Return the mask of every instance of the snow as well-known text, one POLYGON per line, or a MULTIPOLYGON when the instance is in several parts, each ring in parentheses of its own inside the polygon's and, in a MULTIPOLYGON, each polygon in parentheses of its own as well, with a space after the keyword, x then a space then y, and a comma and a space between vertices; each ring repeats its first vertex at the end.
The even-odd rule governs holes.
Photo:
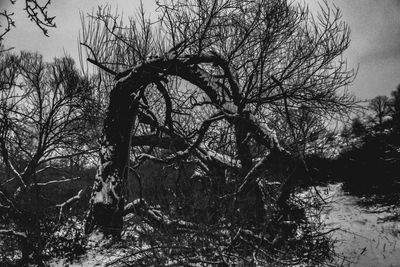
MULTIPOLYGON (((316 189, 325 201, 321 215, 321 218, 324 223, 324 232, 334 229, 338 229, 328 234, 332 239, 336 240, 335 246, 335 250, 337 254, 336 262, 328 266, 359 267, 388 267, 400 266, 400 222, 395 221, 381 220, 394 214, 388 211, 388 207, 376 207, 366 208, 359 205, 360 198, 345 193, 342 189, 342 183, 313 188, 298 194, 301 198, 306 199, 314 194, 316 189)), ((120 257, 126 256, 130 249, 122 248, 107 250, 102 244, 104 241, 100 233, 91 235, 92 248, 87 254, 80 259, 79 263, 69 264, 62 260, 58 261, 53 261, 49 266, 104 266, 120 257)), ((134 229, 130 228, 127 232, 134 232, 134 229)))
POLYGON ((108 266, 111 262, 121 257, 125 256, 125 254, 117 250, 115 250, 112 254, 108 255, 100 252, 102 251, 92 251, 79 260, 81 261, 79 262, 70 263, 63 259, 57 261, 49 262, 49 266, 56 267, 61 267, 65 266, 72 267, 78 267, 93 266, 104 267, 108 266))
POLYGON ((72 263, 68 262, 64 259, 54 260, 49 262, 47 266, 58 267, 66 266, 73 267, 96 266, 102 267, 108 266, 112 262, 121 257, 125 257, 128 251, 127 249, 115 249, 109 250, 106 248, 108 243, 110 240, 104 237, 102 233, 94 231, 89 237, 88 243, 88 247, 91 247, 86 254, 79 258, 79 260, 72 263))
POLYGON ((210 159, 213 159, 218 161, 225 165, 229 166, 233 168, 241 168, 241 164, 240 164, 239 160, 235 159, 228 155, 220 153, 214 150, 210 149, 207 145, 203 144, 199 146, 201 147, 200 148, 206 151, 210 159))
POLYGON ((384 221, 382 219, 391 215, 387 210, 379 207, 367 208, 361 207, 358 203, 360 198, 346 194, 342 189, 342 184, 336 184, 317 188, 322 196, 326 201, 322 215, 322 219, 325 224, 326 230, 340 228, 329 235, 336 241, 335 250, 339 257, 338 262, 344 266, 360 267, 385 266, 400 266, 400 222, 384 221))

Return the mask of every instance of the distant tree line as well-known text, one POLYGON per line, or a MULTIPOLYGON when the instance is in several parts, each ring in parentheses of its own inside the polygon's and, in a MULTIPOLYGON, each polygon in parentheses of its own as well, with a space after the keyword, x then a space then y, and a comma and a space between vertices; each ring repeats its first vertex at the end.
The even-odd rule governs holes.
POLYGON ((381 194, 386 195, 393 202, 398 201, 397 193, 399 189, 400 178, 398 174, 400 171, 400 85, 392 92, 390 97, 384 96, 378 96, 370 100, 363 114, 358 116, 353 119, 350 127, 345 127, 342 132, 342 136, 349 145, 344 149, 339 157, 339 168, 340 172, 338 176, 345 181, 345 188, 355 193, 364 194, 381 194))

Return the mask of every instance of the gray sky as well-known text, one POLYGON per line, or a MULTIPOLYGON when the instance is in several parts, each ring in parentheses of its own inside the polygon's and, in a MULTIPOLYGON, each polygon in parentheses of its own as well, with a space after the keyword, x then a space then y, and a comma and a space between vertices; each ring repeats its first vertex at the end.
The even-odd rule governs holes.
MULTIPOLYGON (((351 45, 345 55, 348 59, 349 67, 360 67, 356 80, 350 89, 359 99, 371 98, 377 95, 388 94, 400 83, 400 0, 327 0, 332 2, 342 10, 343 18, 349 25, 351 29, 351 45)), ((62 56, 65 52, 78 59, 78 48, 77 37, 81 27, 79 11, 89 13, 99 5, 104 5, 109 2, 118 8, 126 17, 133 13, 140 0, 53 0, 49 13, 56 16, 57 29, 49 29, 50 38, 44 37, 40 30, 28 21, 23 10, 23 1, 19 0, 15 6, 8 7, 15 13, 16 28, 7 35, 5 42, 7 46, 13 46, 18 50, 37 50, 44 55, 46 60, 50 60, 54 57, 62 56)), ((155 6, 154 0, 144 0, 145 9, 152 12, 155 6)), ((8 0, 0 0, 0 10, 8 6, 8 0)), ((318 0, 302 0, 315 6, 318 0)))
POLYGON ((334 0, 333 2, 342 10, 343 18, 349 25, 351 29, 351 46, 345 54, 349 61, 350 65, 355 66, 359 65, 359 71, 355 82, 351 89, 359 98, 371 98, 379 94, 388 94, 400 84, 400 0, 334 0))

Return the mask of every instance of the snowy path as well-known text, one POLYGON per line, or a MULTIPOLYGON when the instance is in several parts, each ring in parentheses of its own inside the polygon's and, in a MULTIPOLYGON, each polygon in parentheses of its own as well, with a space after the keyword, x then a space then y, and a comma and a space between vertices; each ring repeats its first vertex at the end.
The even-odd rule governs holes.
POLYGON ((357 205, 358 197, 345 194, 341 188, 341 184, 336 184, 325 187, 319 187, 321 193, 327 202, 324 208, 322 218, 326 225, 326 230, 340 228, 340 230, 335 231, 330 235, 337 241, 335 249, 342 259, 343 258, 342 266, 373 267, 400 266, 400 222, 384 222, 379 220, 392 214, 378 209, 366 209, 357 205))

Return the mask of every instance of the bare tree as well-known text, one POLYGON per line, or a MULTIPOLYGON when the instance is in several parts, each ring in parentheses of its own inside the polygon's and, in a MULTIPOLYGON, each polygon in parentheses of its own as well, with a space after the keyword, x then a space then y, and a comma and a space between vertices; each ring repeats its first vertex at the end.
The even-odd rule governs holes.
MULTIPOLYGON (((140 165, 149 160, 163 164, 190 162, 196 166, 191 180, 208 180, 208 209, 216 208, 208 223, 221 223, 224 218, 230 218, 240 225, 261 231, 257 222, 265 221, 270 211, 266 210, 264 188, 274 184, 281 184, 279 193, 269 198, 269 204, 283 210, 287 209, 295 179, 289 170, 291 156, 281 145, 271 126, 278 111, 291 117, 290 111, 307 107, 317 116, 330 116, 346 112, 354 103, 354 99, 342 89, 352 81, 355 72, 347 69, 346 62, 340 57, 349 44, 349 30, 342 21, 340 11, 325 5, 317 16, 313 16, 305 6, 284 1, 178 1, 172 0, 159 4, 160 16, 158 23, 152 23, 142 12, 126 26, 108 11, 101 10, 91 18, 83 32, 82 43, 87 49, 89 60, 101 70, 115 77, 115 85, 110 93, 100 152, 100 162, 93 191, 86 229, 89 233, 95 225, 106 233, 117 235, 121 232, 124 214, 133 211, 154 223, 167 225, 170 230, 185 226, 181 223, 155 214, 142 198, 126 205, 123 190, 129 172, 135 173, 140 165), (133 147, 133 166, 128 165, 130 147, 133 147)), ((249 233, 238 228, 238 235, 249 233)))
POLYGON ((369 107, 373 113, 374 119, 378 119, 378 125, 382 130, 384 119, 384 117, 389 115, 391 112, 390 102, 388 97, 386 96, 378 96, 370 100, 369 107))
POLYGON ((0 152, 6 175, 0 178, 0 205, 5 211, 11 221, 7 234, 14 233, 21 238, 25 236, 24 245, 22 249, 23 261, 27 261, 32 252, 39 262, 43 247, 40 230, 42 220, 46 218, 46 209, 51 206, 56 207, 58 200, 52 200, 45 197, 43 193, 47 187, 62 183, 74 182, 79 177, 66 177, 65 173, 57 168, 57 162, 74 156, 87 154, 92 148, 79 142, 81 135, 85 134, 85 119, 82 108, 84 101, 84 80, 75 69, 73 60, 69 58, 55 59, 54 63, 45 63, 40 55, 23 52, 20 57, 6 55, 6 63, 8 58, 14 59, 13 63, 2 70, 2 84, 8 85, 1 90, 0 139, 0 152), (57 174, 52 180, 41 180, 48 171, 57 174))

